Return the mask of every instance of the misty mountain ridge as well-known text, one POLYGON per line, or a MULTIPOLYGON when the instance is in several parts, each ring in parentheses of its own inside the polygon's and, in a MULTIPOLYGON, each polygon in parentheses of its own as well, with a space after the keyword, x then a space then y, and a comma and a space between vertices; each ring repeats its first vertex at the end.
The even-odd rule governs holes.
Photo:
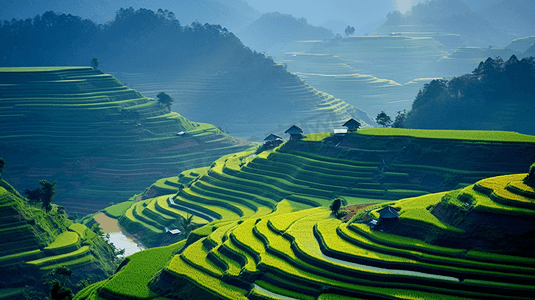
POLYGON ((475 12, 464 0, 434 0, 423 3, 418 3, 403 15, 398 11, 388 13, 386 22, 377 30, 376 34, 400 33, 406 35, 426 33, 438 38, 442 43, 443 35, 456 34, 460 35, 462 42, 457 41, 453 47, 468 46, 486 47, 490 45, 496 47, 505 46, 513 39, 535 34, 532 24, 535 17, 535 3, 531 0, 515 0, 515 5, 511 5, 511 1, 503 1, 485 6, 479 6, 475 12))
POLYGON ((70 14, 91 19, 93 22, 103 24, 113 20, 117 11, 123 7, 143 8, 157 10, 160 8, 166 8, 174 12, 177 18, 184 23, 189 24, 193 22, 220 24, 230 30, 240 30, 253 21, 258 18, 261 14, 250 6, 246 1, 240 0, 187 0, 175 1, 157 0, 148 2, 143 0, 119 1, 113 1, 97 0, 89 2, 83 1, 77 1, 76 5, 71 2, 68 3, 56 1, 38 1, 23 0, 21 1, 0 3, 0 18, 5 20, 33 18, 35 15, 40 14, 44 11, 54 11, 60 14, 70 14))
POLYGON ((331 38, 333 35, 332 31, 323 27, 319 27, 310 25, 305 18, 296 18, 290 15, 274 12, 265 14, 241 31, 237 33, 243 43, 252 49, 263 52, 274 53, 281 51, 279 49, 283 48, 290 42, 298 40, 311 40, 331 38))

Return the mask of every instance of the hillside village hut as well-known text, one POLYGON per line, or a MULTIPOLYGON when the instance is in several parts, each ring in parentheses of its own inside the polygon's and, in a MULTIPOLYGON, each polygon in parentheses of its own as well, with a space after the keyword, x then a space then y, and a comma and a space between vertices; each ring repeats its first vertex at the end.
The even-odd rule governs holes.
POLYGON ((384 208, 377 211, 378 214, 379 212, 379 219, 378 223, 384 227, 387 226, 395 224, 399 219, 400 216, 398 210, 391 206, 388 206, 384 208))
POLYGON ((289 129, 285 131, 285 133, 290 134, 290 140, 299 139, 303 138, 303 130, 297 126, 296 125, 292 125, 289 129))
POLYGON ((351 119, 344 123, 343 126, 346 127, 349 132, 353 132, 358 130, 360 128, 361 124, 361 123, 352 118, 351 119))
POLYGON ((270 134, 269 136, 264 139, 264 147, 266 148, 270 148, 279 146, 283 141, 281 137, 273 134, 270 134))

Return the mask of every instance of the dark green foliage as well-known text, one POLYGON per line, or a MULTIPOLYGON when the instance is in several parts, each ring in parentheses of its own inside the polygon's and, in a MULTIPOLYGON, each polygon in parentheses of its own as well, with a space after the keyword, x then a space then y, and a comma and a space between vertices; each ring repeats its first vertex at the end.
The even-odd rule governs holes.
POLYGON ((0 173, 2 173, 5 169, 5 164, 6 164, 5 160, 1 157, 0 158, 0 173))
POLYGON ((330 209, 334 215, 337 215, 342 205, 342 200, 341 198, 337 198, 335 199, 334 199, 330 206, 330 209))
POLYGON ((392 125, 393 128, 404 128, 405 122, 407 115, 407 111, 404 109, 403 111, 399 111, 396 113, 398 113, 392 125))
POLYGON ((95 57, 93 57, 91 61, 91 67, 94 69, 98 69, 99 65, 99 62, 97 58, 95 57))
POLYGON ((345 30, 345 35, 348 36, 353 35, 355 31, 355 28, 348 25, 346 29, 345 30))
POLYGON ((61 282, 57 281, 55 281, 50 292, 51 299, 54 300, 70 300, 74 298, 74 294, 72 293, 71 289, 65 287, 61 282))
POLYGON ((532 117, 535 111, 535 58, 525 58, 520 61, 513 55, 509 60, 504 62, 501 58, 488 58, 485 62, 481 62, 473 72, 450 80, 433 80, 420 91, 414 101, 411 110, 407 115, 404 126, 408 128, 429 129, 495 130, 503 130, 514 131, 527 134, 535 134, 535 128, 532 117), (499 117, 501 122, 491 122, 499 117))
POLYGON ((174 100, 173 98, 164 92, 163 91, 158 94, 157 95, 157 100, 159 104, 165 107, 166 107, 167 110, 170 110, 172 104, 174 100))
MULTIPOLYGON (((229 66, 250 69, 255 69, 261 64, 275 64, 266 60, 264 55, 245 48, 238 38, 220 25, 202 24, 195 22, 188 26, 182 26, 172 12, 160 10, 156 12, 146 9, 121 8, 117 13, 114 20, 103 25, 96 24, 90 20, 71 15, 59 14, 49 11, 32 19, 4 21, 0 29, 0 38, 2 42, 0 66, 87 65, 87 57, 97 57, 106 64, 100 67, 116 70, 170 70, 173 65, 185 70, 187 65, 193 65, 210 57, 214 51, 235 54, 228 62, 217 57, 217 65, 228 63, 229 66)), ((213 66, 220 70, 219 66, 213 66)))
POLYGON ((41 188, 37 188, 33 190, 25 189, 24 192, 27 196, 26 197, 29 201, 30 204, 34 205, 40 202, 44 195, 42 190, 41 188))
POLYGON ((382 112, 378 114, 375 119, 377 123, 378 124, 384 127, 387 127, 391 125, 392 123, 391 117, 387 115, 384 111, 380 111, 382 112))
POLYGON ((524 182, 527 185, 535 188, 535 163, 534 163, 530 166, 528 175, 525 177, 524 182))
POLYGON ((42 206, 46 213, 48 213, 52 208, 52 204, 51 204, 56 192, 55 193, 55 189, 57 182, 53 182, 51 183, 46 180, 42 180, 38 183, 40 183, 42 187, 41 188, 43 193, 41 201, 42 201, 42 206))
POLYGON ((104 233, 101 228, 99 224, 98 223, 94 223, 91 228, 91 232, 92 231, 99 236, 104 236, 104 233))
POLYGON ((185 234, 185 239, 187 239, 190 233, 193 228, 193 224, 192 224, 194 215, 190 214, 187 214, 185 219, 184 217, 183 220, 183 226, 185 234))

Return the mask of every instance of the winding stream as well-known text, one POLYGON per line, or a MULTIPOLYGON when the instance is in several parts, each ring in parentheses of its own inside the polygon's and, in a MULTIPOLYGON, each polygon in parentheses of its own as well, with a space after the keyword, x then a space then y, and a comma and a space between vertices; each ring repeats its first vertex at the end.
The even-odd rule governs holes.
POLYGON ((94 218, 100 225, 104 233, 110 235, 110 242, 114 244, 116 248, 121 249, 125 249, 125 257, 145 249, 147 249, 136 240, 133 236, 122 230, 118 224, 118 220, 110 217, 103 213, 98 213, 94 218))

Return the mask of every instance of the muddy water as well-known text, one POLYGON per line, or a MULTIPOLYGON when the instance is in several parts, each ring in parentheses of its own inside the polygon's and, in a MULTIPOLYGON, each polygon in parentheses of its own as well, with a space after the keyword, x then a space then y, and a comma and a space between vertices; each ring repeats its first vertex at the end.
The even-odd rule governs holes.
POLYGON ((110 217, 103 213, 98 213, 94 218, 100 225, 104 233, 109 234, 110 236, 110 242, 114 244, 116 248, 121 249, 125 249, 125 253, 124 256, 127 256, 145 249, 136 239, 126 232, 122 230, 118 224, 118 220, 110 217))

